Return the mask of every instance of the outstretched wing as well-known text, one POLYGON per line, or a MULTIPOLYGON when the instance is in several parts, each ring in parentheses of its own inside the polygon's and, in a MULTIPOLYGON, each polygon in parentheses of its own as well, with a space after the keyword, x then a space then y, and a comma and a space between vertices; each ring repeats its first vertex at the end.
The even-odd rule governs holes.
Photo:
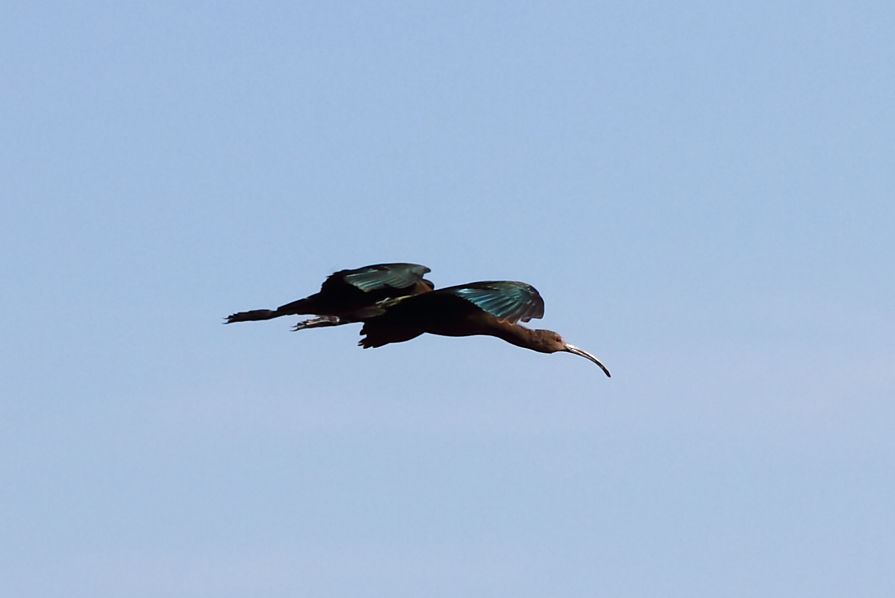
POLYGON ((320 317, 300 323, 296 329, 309 327, 328 326, 357 321, 381 313, 381 309, 365 312, 384 300, 404 296, 411 296, 430 292, 435 286, 422 276, 431 270, 423 265, 404 263, 372 265, 352 270, 343 270, 330 275, 323 283, 319 293, 280 306, 275 310, 255 310, 233 314, 226 319, 227 323, 270 319, 286 315, 303 314, 314 314, 320 317))
POLYGON ((461 285, 442 289, 439 293, 452 294, 473 304, 477 307, 501 320, 505 320, 515 324, 519 321, 527 322, 533 318, 542 318, 544 314, 544 301, 536 289, 527 283, 511 281, 486 281, 461 285))
POLYGON ((343 283, 350 285, 366 293, 372 291, 389 288, 398 289, 403 289, 411 287, 422 280, 424 275, 431 271, 428 267, 416 264, 402 263, 393 263, 367 266, 362 268, 337 272, 326 279, 321 290, 326 290, 328 285, 336 285, 343 283))

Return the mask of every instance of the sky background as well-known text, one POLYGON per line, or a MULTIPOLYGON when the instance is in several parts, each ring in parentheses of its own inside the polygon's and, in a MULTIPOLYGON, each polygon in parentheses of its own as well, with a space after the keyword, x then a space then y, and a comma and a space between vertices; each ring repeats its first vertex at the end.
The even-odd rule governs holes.
POLYGON ((350 596, 889 597, 895 594, 895 115, 895 3, 888 1, 482 2, 3 2, 0 27, 0 595, 21 597, 333 597, 350 596), (523 280, 537 287, 547 302, 543 325, 603 359, 613 378, 578 356, 534 354, 492 338, 423 338, 374 350, 358 349, 358 325, 290 333, 288 320, 221 326, 229 312, 272 307, 313 293, 334 270, 391 261, 425 263, 437 287, 488 279, 523 280))

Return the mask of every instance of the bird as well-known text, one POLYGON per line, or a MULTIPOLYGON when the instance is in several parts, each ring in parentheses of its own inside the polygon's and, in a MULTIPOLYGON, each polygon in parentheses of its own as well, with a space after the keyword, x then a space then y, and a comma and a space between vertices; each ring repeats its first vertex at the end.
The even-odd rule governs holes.
POLYGON ((263 309, 234 313, 225 318, 225 323, 267 320, 288 315, 313 315, 318 316, 295 324, 293 330, 325 326, 332 326, 361 321, 365 318, 381 314, 382 310, 376 307, 381 301, 431 292, 435 285, 423 276, 432 270, 424 265, 405 263, 387 263, 365 266, 360 268, 340 270, 327 277, 318 293, 283 305, 273 310, 263 309))
POLYGON ((379 307, 382 313, 364 320, 359 346, 367 349, 410 340, 424 333, 448 336, 488 335, 497 337, 517 346, 544 353, 567 352, 584 357, 599 366, 609 378, 610 373, 600 360, 586 351, 567 342, 555 331, 528 328, 520 323, 544 316, 544 302, 539 292, 528 283, 512 281, 483 281, 448 287, 426 293, 383 301, 379 307))

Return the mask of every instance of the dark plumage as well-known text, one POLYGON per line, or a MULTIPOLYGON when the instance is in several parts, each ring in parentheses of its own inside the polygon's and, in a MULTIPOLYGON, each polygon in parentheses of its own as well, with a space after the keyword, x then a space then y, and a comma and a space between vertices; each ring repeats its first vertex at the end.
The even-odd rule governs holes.
POLYGON ((226 317, 226 323, 266 320, 287 315, 312 314, 319 317, 303 321, 295 326, 296 330, 313 327, 338 325, 357 321, 382 312, 375 307, 380 301, 431 292, 435 285, 422 277, 431 270, 423 265, 403 263, 373 265, 351 270, 341 270, 329 276, 323 283, 319 292, 308 297, 285 304, 274 310, 263 309, 236 313, 226 317))
POLYGON ((487 281, 454 286, 423 294, 401 298, 384 304, 384 314, 365 320, 361 333, 364 337, 358 344, 365 348, 378 347, 388 344, 410 340, 424 333, 451 336, 492 335, 521 347, 545 353, 564 351, 584 357, 594 362, 609 376, 609 371, 594 355, 564 341, 560 335, 552 331, 526 328, 518 322, 542 317, 544 313, 544 302, 537 290, 527 283, 507 281, 487 281))

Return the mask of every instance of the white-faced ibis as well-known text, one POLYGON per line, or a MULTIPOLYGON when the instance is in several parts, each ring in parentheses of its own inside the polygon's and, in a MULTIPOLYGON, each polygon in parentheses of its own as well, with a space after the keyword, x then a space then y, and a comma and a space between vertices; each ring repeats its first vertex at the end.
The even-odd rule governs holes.
POLYGON ((527 283, 507 281, 487 281, 450 287, 423 294, 383 302, 380 306, 386 309, 383 314, 365 320, 361 333, 364 337, 358 344, 364 348, 379 347, 388 344, 410 340, 424 333, 448 336, 488 335, 497 337, 515 345, 543 353, 568 352, 584 357, 595 363, 610 377, 610 372, 594 355, 564 341, 557 332, 528 328, 518 323, 542 317, 544 313, 544 302, 537 290, 527 283))
MULTIPOLYGON (((370 314, 367 310, 384 300, 430 292, 435 286, 422 277, 431 270, 423 265, 403 263, 373 265, 351 270, 341 270, 329 276, 323 283, 319 292, 308 297, 285 304, 274 310, 263 309, 236 313, 226 317, 226 323, 266 320, 287 315, 311 314, 319 316, 296 324, 295 329, 337 325, 360 321, 370 314)), ((382 311, 374 310, 377 315, 382 311)))

